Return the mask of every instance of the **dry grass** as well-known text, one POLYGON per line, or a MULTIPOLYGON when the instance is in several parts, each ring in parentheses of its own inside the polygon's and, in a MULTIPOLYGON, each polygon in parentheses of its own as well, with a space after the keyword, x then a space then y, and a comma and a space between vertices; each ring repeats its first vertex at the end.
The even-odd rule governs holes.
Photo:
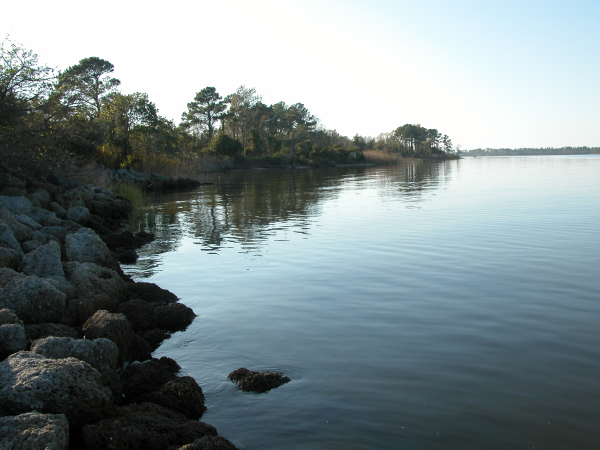
POLYGON ((365 157, 367 163, 371 164, 380 165, 396 165, 399 161, 403 160, 402 156, 396 153, 390 153, 378 150, 365 150, 363 153, 365 157))

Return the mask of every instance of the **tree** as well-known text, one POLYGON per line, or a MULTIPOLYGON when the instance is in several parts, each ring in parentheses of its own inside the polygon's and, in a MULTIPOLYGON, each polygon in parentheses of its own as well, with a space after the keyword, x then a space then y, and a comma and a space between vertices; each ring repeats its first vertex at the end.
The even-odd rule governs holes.
POLYGON ((57 87, 57 91, 63 104, 72 108, 77 112, 82 114, 89 118, 96 118, 100 116, 104 98, 116 92, 116 88, 120 85, 120 81, 109 76, 114 70, 114 66, 108 61, 95 57, 89 57, 81 60, 75 65, 60 73, 57 87))
POLYGON ((291 145, 292 165, 295 166, 295 157, 294 134, 299 131, 307 131, 315 126, 316 122, 313 116, 309 112, 307 108, 301 103, 297 103, 292 105, 285 111, 284 118, 285 127, 289 132, 291 140, 291 145))
POLYGON ((222 97, 217 93, 215 87, 207 87, 196 94, 193 102, 187 103, 188 111, 182 115, 182 119, 184 127, 188 128, 200 127, 201 129, 206 127, 208 132, 208 140, 211 141, 214 133, 214 126, 216 121, 222 119, 221 114, 226 110, 227 106, 226 102, 222 101, 222 97))

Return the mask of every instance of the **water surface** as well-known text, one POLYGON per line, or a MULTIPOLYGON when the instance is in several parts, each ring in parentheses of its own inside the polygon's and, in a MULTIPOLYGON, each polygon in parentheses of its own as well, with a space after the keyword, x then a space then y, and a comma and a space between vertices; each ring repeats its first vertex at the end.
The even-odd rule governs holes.
POLYGON ((125 269, 138 280, 151 281, 175 293, 199 315, 189 328, 164 342, 154 356, 171 356, 203 387, 209 410, 202 419, 244 449, 399 449, 596 449, 600 436, 600 156, 549 156, 527 157, 466 158, 460 161, 407 163, 397 167, 363 167, 291 171, 261 171, 218 175, 215 185, 160 197, 150 206, 158 240, 143 249, 139 263, 125 269), (263 395, 241 393, 225 376, 238 367, 286 372, 294 381, 263 395))

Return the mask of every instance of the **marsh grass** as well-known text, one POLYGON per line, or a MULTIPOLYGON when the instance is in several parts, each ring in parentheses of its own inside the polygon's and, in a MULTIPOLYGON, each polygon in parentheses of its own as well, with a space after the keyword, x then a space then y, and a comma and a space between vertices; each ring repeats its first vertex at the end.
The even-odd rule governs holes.
POLYGON ((132 211, 128 219, 126 227, 133 231, 137 231, 144 230, 152 232, 155 228, 154 214, 148 211, 147 208, 149 201, 149 197, 143 188, 138 185, 131 183, 121 183, 110 186, 111 191, 115 194, 125 198, 131 202, 132 207, 132 211))

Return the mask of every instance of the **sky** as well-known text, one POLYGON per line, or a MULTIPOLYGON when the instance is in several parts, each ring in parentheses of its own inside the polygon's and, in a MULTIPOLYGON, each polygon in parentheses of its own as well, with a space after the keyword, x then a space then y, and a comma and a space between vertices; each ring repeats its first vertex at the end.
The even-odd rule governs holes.
POLYGON ((224 97, 243 85, 256 90, 265 104, 302 102, 323 126, 350 137, 356 134, 375 137, 407 123, 438 129, 463 149, 582 146, 600 146, 600 0, 541 1, 533 0, 284 0, 156 1, 108 0, 99 2, 31 0, 4 4, 0 18, 0 34, 37 53, 40 62, 63 71, 85 57, 96 56, 112 62, 123 93, 144 92, 157 105, 160 114, 178 123, 197 92, 211 85, 224 97))

